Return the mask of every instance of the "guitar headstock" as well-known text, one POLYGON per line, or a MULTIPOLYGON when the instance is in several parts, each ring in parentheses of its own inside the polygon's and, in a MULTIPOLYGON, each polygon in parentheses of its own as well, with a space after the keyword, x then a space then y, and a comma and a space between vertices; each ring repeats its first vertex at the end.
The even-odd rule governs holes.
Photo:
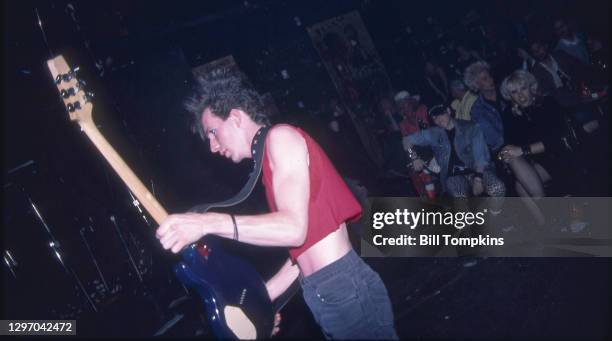
POLYGON ((62 55, 56 57, 47 61, 48 67, 62 99, 72 121, 76 121, 80 124, 87 123, 93 123, 92 116, 93 105, 90 100, 94 95, 86 91, 84 87, 85 83, 76 77, 77 67, 73 69, 68 64, 62 55))

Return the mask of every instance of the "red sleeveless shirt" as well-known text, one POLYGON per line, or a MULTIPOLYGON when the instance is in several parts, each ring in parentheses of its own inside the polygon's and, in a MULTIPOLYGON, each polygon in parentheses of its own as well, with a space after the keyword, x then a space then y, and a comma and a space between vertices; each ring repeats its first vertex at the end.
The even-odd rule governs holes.
MULTIPOLYGON (((305 139, 309 156, 310 195, 308 209, 308 226, 305 241, 303 245, 289 249, 290 257, 294 262, 299 255, 331 233, 335 231, 340 224, 346 221, 354 221, 360 218, 362 211, 361 207, 320 146, 304 131, 296 127, 289 126, 298 132, 305 139)), ((263 160, 263 181, 269 208, 273 212, 278 210, 274 196, 272 182, 273 182, 272 173, 267 155, 268 138, 266 138, 265 150, 263 160)))

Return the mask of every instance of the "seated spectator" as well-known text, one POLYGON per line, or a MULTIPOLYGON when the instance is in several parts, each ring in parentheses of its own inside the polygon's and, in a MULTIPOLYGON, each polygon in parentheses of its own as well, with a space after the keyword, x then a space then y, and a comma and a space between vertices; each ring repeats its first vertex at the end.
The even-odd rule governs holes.
POLYGON ((557 51, 550 53, 547 45, 543 39, 536 37, 530 43, 531 54, 535 61, 532 72, 539 84, 538 88, 541 95, 551 95, 558 103, 567 108, 572 112, 580 112, 575 117, 579 123, 585 123, 594 118, 588 114, 589 109, 584 107, 590 99, 582 93, 582 86, 588 84, 594 88, 599 88, 604 86, 605 81, 601 74, 597 73, 595 69, 582 63, 575 58, 562 51, 557 51))
POLYGON ((580 72, 576 70, 579 68, 578 60, 561 51, 556 51, 551 55, 548 45, 544 39, 537 37, 530 41, 530 49, 534 62, 532 72, 538 81, 540 95, 552 95, 559 103, 565 106, 570 106, 579 102, 578 93, 578 79, 580 72))
POLYGON ((404 136, 425 128, 429 127, 429 123, 427 115, 427 107, 424 105, 419 103, 420 99, 420 95, 412 95, 407 91, 404 90, 399 92, 395 95, 394 100, 403 119, 400 123, 400 128, 401 132, 404 136))
POLYGON ((424 76, 425 82, 423 90, 424 100, 424 104, 441 103, 447 103, 450 99, 448 88, 448 80, 444 69, 432 61, 429 60, 425 62, 424 69, 424 76))
POLYGON ((607 68, 609 67, 609 47, 607 44, 605 45, 597 38, 593 35, 588 35, 586 43, 588 49, 589 55, 593 65, 599 68, 601 72, 607 72, 607 68))
POLYGON ((466 70, 464 76, 464 81, 468 88, 478 95, 478 96, 471 108, 470 115, 471 120, 478 124, 484 136, 487 145, 492 153, 496 155, 503 144, 503 126, 501 114, 505 109, 507 105, 498 93, 493 78, 491 77, 489 64, 480 61, 472 64, 466 70))
POLYGON ((472 107, 478 96, 469 90, 466 85, 460 79, 455 79, 450 82, 450 90, 451 94, 454 99, 451 103, 451 107, 455 112, 455 118, 462 120, 471 120, 470 112, 472 107))
MULTIPOLYGON (((409 135, 426 128, 430 127, 426 106, 419 103, 420 95, 412 95, 406 90, 397 93, 394 98, 395 102, 404 118, 400 125, 403 136, 409 135)), ((413 170, 409 172, 411 180, 417 193, 423 197, 432 196, 433 186, 434 181, 431 173, 437 173, 439 168, 432 153, 431 148, 427 147, 415 147, 422 159, 428 163, 428 167, 432 171, 422 172, 413 170), (430 186, 429 190, 426 186, 430 186)))
POLYGON ((564 194, 575 192, 577 188, 567 187, 579 182, 578 169, 582 167, 584 162, 577 162, 578 137, 584 134, 583 130, 572 125, 569 116, 561 106, 551 97, 538 95, 538 82, 532 74, 522 70, 517 70, 503 81, 501 88, 502 95, 513 102, 512 108, 504 113, 505 139, 508 144, 501 149, 499 156, 510 168, 516 177, 516 187, 518 195, 537 198, 545 196, 543 183, 552 179, 563 188, 564 194))
POLYGON ((554 23, 554 28, 558 41, 555 50, 560 50, 575 58, 584 64, 590 64, 590 58, 587 47, 586 41, 586 37, 582 34, 576 32, 570 28, 567 21, 563 19, 557 19, 554 23))
POLYGON ((569 107, 576 106, 581 102, 580 93, 580 84, 585 82, 590 75, 588 70, 575 58, 562 51, 557 51, 550 53, 547 43, 540 38, 534 38, 529 45, 533 57, 535 61, 532 72, 538 82, 538 89, 541 95, 550 95, 558 101, 562 106, 569 107))
POLYGON ((478 125, 469 121, 454 120, 451 116, 451 108, 445 105, 437 105, 430 109, 429 116, 436 126, 414 133, 403 138, 403 145, 411 160, 415 171, 424 168, 424 163, 413 149, 414 145, 430 146, 440 166, 440 180, 443 191, 454 197, 461 197, 478 196, 484 193, 496 199, 491 201, 491 213, 496 214, 500 212, 505 192, 505 185, 495 174, 490 166, 490 156, 482 133, 478 125))

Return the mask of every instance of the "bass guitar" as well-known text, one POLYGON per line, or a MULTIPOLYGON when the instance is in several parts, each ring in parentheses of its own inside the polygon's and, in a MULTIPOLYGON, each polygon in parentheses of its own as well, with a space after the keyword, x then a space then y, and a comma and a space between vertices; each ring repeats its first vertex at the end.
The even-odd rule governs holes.
MULTIPOLYGON (((206 236, 198 242, 187 247, 181 251, 182 261, 175 266, 174 271, 180 280, 198 294, 200 300, 203 304, 213 332, 218 338, 229 339, 253 339, 270 337, 273 329, 275 310, 270 300, 263 280, 251 265, 223 250, 218 236, 206 236)), ((71 120, 77 123, 81 129, 158 224, 162 223, 168 214, 105 138, 95 125, 92 115, 93 110, 92 95, 86 91, 76 75, 78 68, 72 69, 61 55, 47 61, 48 67, 71 120)), ((206 211, 200 208, 196 211, 206 211)))

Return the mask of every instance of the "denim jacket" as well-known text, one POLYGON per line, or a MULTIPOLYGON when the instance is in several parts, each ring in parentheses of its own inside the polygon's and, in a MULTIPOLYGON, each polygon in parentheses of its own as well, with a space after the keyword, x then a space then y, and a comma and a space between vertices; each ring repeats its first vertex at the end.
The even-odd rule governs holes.
MULTIPOLYGON (((455 151, 459 159, 464 163, 466 167, 474 170, 479 166, 484 166, 485 170, 489 165, 490 161, 490 154, 481 130, 477 124, 470 121, 454 120, 455 137, 454 142, 455 151)), ((446 180, 448 176, 448 167, 450 156, 450 149, 451 145, 446 132, 443 128, 437 127, 432 127, 404 137, 404 141, 414 145, 425 146, 430 146, 440 167, 440 179, 443 190, 446 190, 446 180)))
MULTIPOLYGON (((500 112, 484 100, 483 95, 479 95, 472 107, 470 112, 471 120, 477 123, 481 129, 489 149, 494 152, 503 146, 504 140, 503 125, 500 112)), ((505 102, 502 99, 502 111, 505 106, 505 102)))

